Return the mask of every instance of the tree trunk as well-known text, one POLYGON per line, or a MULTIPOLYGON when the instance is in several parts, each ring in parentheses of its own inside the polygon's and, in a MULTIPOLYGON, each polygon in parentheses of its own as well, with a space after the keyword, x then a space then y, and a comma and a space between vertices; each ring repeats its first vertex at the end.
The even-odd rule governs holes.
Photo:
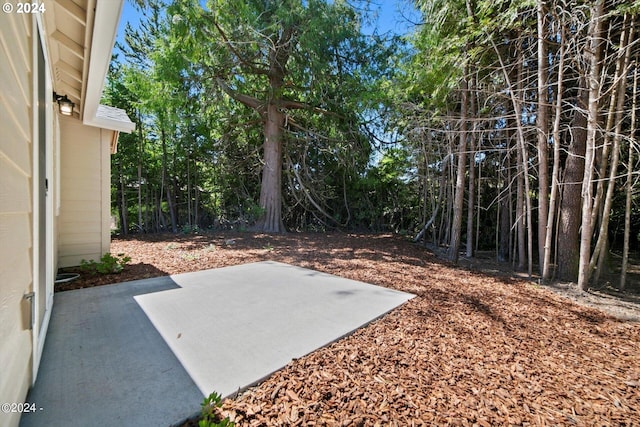
POLYGON ((582 206, 581 189, 581 182, 584 175, 585 162, 587 117, 585 113, 588 102, 588 91, 584 87, 586 83, 585 79, 580 79, 580 88, 577 96, 571 135, 572 139, 568 150, 568 154, 565 165, 565 170, 561 189, 558 237, 557 277, 562 280, 571 281, 576 281, 578 276, 580 224, 582 206))
POLYGON ((285 25, 278 33, 278 38, 269 49, 268 54, 269 70, 265 73, 269 80, 268 96, 266 100, 262 100, 243 94, 237 93, 232 89, 221 79, 216 79, 219 85, 228 95, 259 113, 263 121, 264 140, 263 147, 263 166, 259 205, 264 210, 253 228, 257 231, 272 233, 284 233, 285 229, 282 219, 282 174, 283 154, 282 150, 286 115, 284 111, 288 108, 301 108, 300 103, 284 101, 282 92, 286 74, 286 65, 289 59, 292 47, 296 44, 292 41, 297 30, 295 27, 285 25))
POLYGON ((123 235, 128 235, 128 211, 126 193, 126 188, 122 169, 122 165, 121 160, 118 164, 119 177, 120 189, 120 210, 119 208, 120 216, 120 228, 123 235))
MULTIPOLYGON (((474 256, 474 234, 475 178, 476 169, 475 160, 475 151, 476 147, 475 140, 476 120, 473 120, 472 129, 468 136, 470 141, 469 160, 469 174, 468 195, 467 216, 466 239, 466 256, 470 258, 474 256)), ((468 69, 469 75, 468 92, 469 108, 468 115, 473 119, 477 117, 476 108, 476 81, 475 66, 469 63, 468 69)), ((475 13, 475 2, 471 0, 466 0, 467 15, 476 26, 477 24, 475 13)), ((473 43, 469 48, 473 48, 473 43)))
POLYGON ((588 77, 589 97, 587 128, 587 137, 585 157, 585 169, 582 184, 582 198, 583 202, 582 215, 582 224, 580 242, 580 254, 578 274, 578 286, 583 291, 588 290, 589 280, 589 266, 591 251, 591 244, 593 228, 592 218, 593 200, 593 182, 597 131, 598 125, 598 102, 600 98, 601 43, 600 39, 604 9, 604 0, 597 0, 591 8, 591 17, 588 35, 589 41, 586 55, 590 68, 588 77))
POLYGON ((635 137, 636 124, 638 73, 638 63, 636 58, 636 64, 634 72, 633 94, 632 101, 630 137, 629 141, 627 171, 626 180, 625 217, 624 223, 623 254, 621 273, 619 285, 619 290, 624 292, 628 265, 630 229, 631 227, 631 209, 633 182, 633 177, 632 177, 634 161, 634 152, 633 141, 635 137))
POLYGON ((179 205, 182 198, 182 192, 180 187, 178 183, 177 158, 177 146, 172 153, 171 175, 172 197, 172 211, 174 216, 176 220, 176 233, 178 230, 178 226, 182 223, 182 219, 180 215, 179 205))
POLYGON ((152 203, 149 198, 150 192, 152 191, 150 187, 148 176, 148 170, 143 177, 145 181, 144 201, 145 207, 143 220, 145 225, 145 230, 152 231, 154 228, 152 221, 153 216, 149 214, 154 210, 154 208, 152 203))
POLYGON ((479 249, 480 234, 482 199, 482 184, 482 169, 483 163, 479 162, 477 166, 477 189, 476 202, 477 210, 475 220, 476 227, 475 234, 475 252, 477 253, 479 249))
POLYGON ((142 155, 143 151, 143 147, 142 130, 140 130, 140 140, 139 149, 137 170, 138 182, 137 194, 138 200, 138 224, 141 230, 143 230, 142 207, 142 165, 143 157, 142 155))
POLYGON ((166 190, 166 196, 168 204, 171 221, 172 232, 177 234, 177 224, 176 215, 174 207, 175 204, 167 177, 167 152, 166 133, 163 125, 161 123, 161 132, 162 154, 162 177, 161 192, 166 190))
POLYGON ((438 239, 437 246, 450 241, 451 222, 453 206, 453 200, 455 191, 455 182, 454 177, 455 169, 453 164, 455 157, 453 153, 454 149, 453 137, 451 136, 451 132, 447 132, 447 142, 448 154, 447 158, 450 162, 448 170, 449 179, 447 181, 445 201, 446 199, 446 210, 441 218, 438 234, 438 239))
MULTIPOLYGON (((601 223, 603 212, 603 197, 606 180, 606 174, 610 155, 611 145, 611 135, 616 114, 616 102, 619 85, 613 83, 609 98, 609 107, 606 116, 606 120, 604 132, 598 132, 596 138, 594 162, 597 168, 597 174, 595 177, 597 181, 591 216, 591 223, 594 230, 599 220, 601 223), (602 138, 602 144, 599 143, 602 138)), ((620 56, 616 62, 614 79, 618 79, 623 58, 620 56)), ((624 39, 624 29, 621 33, 619 53, 623 51, 624 39)), ((606 69, 602 74, 607 74, 606 69)), ((607 62, 603 61, 606 67, 607 62)), ((611 27, 608 31, 611 32, 611 27)))
MULTIPOLYGON (((613 141, 611 165, 610 166, 606 195, 604 201, 604 207, 597 240, 589 267, 589 273, 591 275, 597 263, 598 268, 596 272, 595 281, 599 280, 605 257, 606 258, 609 222, 613 201, 613 196, 618 168, 620 149, 620 143, 622 128, 622 117, 624 105, 626 88, 626 78, 627 70, 630 60, 631 49, 627 41, 633 39, 633 30, 632 26, 628 31, 629 36, 627 40, 627 28, 622 29, 620 45, 620 51, 625 53, 618 64, 616 73, 617 89, 612 92, 616 98, 615 127, 613 141)), ((625 26, 628 22, 628 15, 625 15, 625 26)))
POLYGON ((498 253, 498 261, 510 261, 511 245, 511 191, 510 178, 511 178, 509 157, 510 159, 509 141, 507 138, 505 162, 507 166, 505 171, 504 169, 501 171, 502 175, 501 179, 503 183, 501 191, 502 194, 498 209, 500 216, 500 231, 498 253))
MULTIPOLYGON (((468 195, 467 224, 466 247, 466 256, 470 258, 474 256, 474 218, 476 169, 475 160, 475 126, 476 121, 474 120, 469 137, 470 142, 469 159, 469 174, 468 195)), ((475 104, 476 100, 475 93, 475 76, 472 68, 469 83, 469 96, 470 100, 469 105, 469 115, 472 119, 476 117, 476 111, 475 104)))
MULTIPOLYGON (((437 198, 433 204, 431 217, 427 220, 421 230, 418 234, 414 239, 414 243, 416 243, 426 236, 427 231, 434 223, 437 218, 440 207, 444 202, 443 200, 444 196, 444 192, 446 184, 446 178, 448 167, 450 161, 448 156, 443 160, 441 161, 442 169, 440 178, 439 183, 439 189, 437 198)), ((425 193, 425 199, 427 196, 425 193)), ((427 171, 428 169, 428 163, 427 166, 427 171)), ((426 238, 424 241, 426 242, 426 238)))
POLYGON ((192 204, 192 196, 191 173, 191 156, 190 149, 188 146, 187 151, 186 159, 187 177, 187 195, 186 199, 187 203, 187 221, 186 221, 189 226, 194 226, 193 218, 192 213, 193 215, 192 204))
POLYGON ((542 274, 543 280, 548 281, 551 277, 551 258, 553 234, 559 187, 560 159, 560 127, 562 111, 564 70, 565 40, 564 28, 561 23, 561 36, 557 77, 556 97, 553 130, 553 164, 551 189, 544 241, 543 251, 542 274))
MULTIPOLYGON (((524 180, 524 195, 520 189, 520 180, 519 183, 519 193, 524 196, 526 204, 525 212, 526 216, 527 246, 527 270, 530 278, 532 274, 532 215, 531 198, 529 180, 529 159, 528 150, 521 118, 525 98, 524 83, 524 71, 523 66, 524 60, 521 47, 518 47, 517 62, 517 80, 515 90, 517 97, 514 93, 514 86, 500 51, 493 40, 491 40, 492 45, 498 57, 501 69, 505 79, 511 101, 515 119, 517 134, 518 157, 519 163, 522 167, 519 171, 518 178, 524 180)), ((524 239, 519 239, 521 244, 524 239)), ((519 264, 523 261, 519 259, 519 264)))
POLYGON ((457 263, 459 254, 461 240, 464 203, 466 164, 467 130, 468 87, 467 75, 462 78, 460 90, 461 94, 459 142, 458 149, 458 157, 456 175, 456 180, 453 213, 453 219, 451 227, 451 234, 450 245, 448 251, 448 259, 452 262, 457 263))
POLYGON ((200 216, 199 211, 200 195, 199 186, 198 163, 197 158, 194 161, 194 201, 194 220, 196 226, 200 226, 200 216))
POLYGON ((547 30, 547 9, 545 0, 537 0, 538 56, 538 89, 537 124, 538 166, 538 250, 540 274, 543 274, 545 262, 545 246, 547 230, 548 224, 549 197, 548 146, 549 131, 548 108, 548 90, 547 85, 549 61, 548 57, 547 30))
POLYGON ((267 108, 267 116, 264 125, 264 142, 263 146, 264 156, 264 164, 263 168, 260 198, 260 206, 264 211, 262 216, 256 225, 257 230, 268 233, 283 233, 285 230, 281 217, 282 203, 282 187, 281 183, 282 171, 282 149, 283 131, 285 119, 285 115, 275 104, 270 104, 267 108))
POLYGON ((518 270, 523 270, 525 265, 526 251, 525 219, 524 206, 524 183, 525 177, 522 168, 522 163, 519 158, 516 160, 517 164, 517 185, 516 208, 516 231, 518 255, 517 259, 518 261, 517 266, 518 270))
POLYGON ((524 194, 526 218, 527 244, 527 272, 529 277, 532 277, 533 237, 532 209, 529 173, 529 153, 521 120, 522 107, 525 101, 525 91, 523 82, 524 80, 523 60, 521 56, 519 60, 518 85, 518 93, 520 94, 517 103, 515 98, 512 94, 512 99, 514 103, 514 109, 516 116, 517 130, 520 153, 520 158, 523 168, 524 194))

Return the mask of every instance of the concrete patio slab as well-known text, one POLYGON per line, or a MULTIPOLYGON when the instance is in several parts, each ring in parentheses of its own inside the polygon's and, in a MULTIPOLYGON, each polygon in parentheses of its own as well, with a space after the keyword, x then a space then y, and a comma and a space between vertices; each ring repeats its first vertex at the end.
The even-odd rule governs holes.
POLYGON ((255 263, 171 276, 181 288, 137 296, 135 298, 205 396, 215 390, 225 397, 260 381, 283 367, 293 359, 301 357, 350 333, 412 298, 410 294, 276 262, 255 263))
POLYGON ((293 358, 301 357, 359 328, 413 297, 409 294, 275 262, 264 262, 57 293, 37 380, 27 399, 43 410, 23 415, 20 425, 24 427, 53 426, 170 426, 198 413, 203 397, 214 390, 226 396, 257 382, 284 366, 293 358))
POLYGON ((36 383, 26 399, 43 410, 22 415, 20 426, 24 427, 57 426, 99 427, 104 426, 169 426, 199 412, 203 396, 136 302, 134 296, 146 293, 179 288, 169 277, 164 277, 57 293, 36 383))

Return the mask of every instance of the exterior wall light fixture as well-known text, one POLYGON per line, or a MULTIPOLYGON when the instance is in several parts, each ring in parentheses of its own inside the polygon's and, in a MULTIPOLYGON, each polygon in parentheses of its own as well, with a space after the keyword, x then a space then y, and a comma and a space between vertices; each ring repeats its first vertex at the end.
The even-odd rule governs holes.
POLYGON ((59 106, 59 110, 62 115, 69 116, 73 114, 74 107, 74 103, 65 95, 58 95, 55 91, 53 94, 53 99, 57 102, 59 106))

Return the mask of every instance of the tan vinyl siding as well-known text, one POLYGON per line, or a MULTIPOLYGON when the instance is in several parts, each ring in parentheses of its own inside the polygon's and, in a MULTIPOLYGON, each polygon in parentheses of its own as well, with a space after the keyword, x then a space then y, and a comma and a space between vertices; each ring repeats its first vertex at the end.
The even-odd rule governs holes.
MULTIPOLYGON (((31 214, 32 208, 31 160, 32 146, 32 95, 31 16, 27 19, 23 15, 1 13, 0 19, 0 323, 0 402, 21 402, 25 399, 31 377, 31 364, 32 338, 29 328, 30 305, 22 296, 32 290, 32 264, 31 260, 32 222, 31 214)), ((17 426, 20 415, 0 413, 0 426, 17 426)))
MULTIPOLYGON (((15 163, 11 162, 11 159, 3 153, 1 153, 0 174, 0 213, 8 214, 13 213, 29 213, 31 209, 31 195, 30 174, 28 171, 18 167, 15 163)), ((13 135, 9 138, 24 144, 29 145, 31 144, 21 138, 16 138, 16 140, 13 135)), ((13 133, 10 129, 8 133, 13 133)))
MULTIPOLYGON (((72 243, 73 238, 71 237, 75 234, 83 236, 89 233, 95 232, 95 221, 77 221, 65 223, 65 229, 70 231, 67 234, 68 238, 66 239, 66 243, 72 243)), ((100 233, 96 233, 97 237, 100 233)), ((59 226, 61 225, 59 222, 59 226)))
POLYGON ((2 14, 0 21, 0 68, 0 98, 2 102, 2 114, 0 114, 0 128, 3 132, 0 142, 0 151, 19 169, 23 171, 30 171, 31 139, 31 81, 30 77, 31 51, 25 21, 15 15, 7 14, 2 14), (6 129, 10 134, 3 134, 6 129), (20 140, 24 143, 16 143, 20 140))
POLYGON ((61 205, 58 226, 59 246, 58 261, 60 267, 79 265, 82 259, 96 259, 109 250, 110 237, 109 233, 110 191, 109 187, 110 175, 110 156, 109 151, 112 131, 86 126, 77 120, 70 118, 61 118, 61 205))
POLYGON ((101 129, 101 146, 100 150, 101 168, 101 212, 101 239, 102 253, 110 252, 111 228, 111 144, 114 137, 119 132, 101 129))

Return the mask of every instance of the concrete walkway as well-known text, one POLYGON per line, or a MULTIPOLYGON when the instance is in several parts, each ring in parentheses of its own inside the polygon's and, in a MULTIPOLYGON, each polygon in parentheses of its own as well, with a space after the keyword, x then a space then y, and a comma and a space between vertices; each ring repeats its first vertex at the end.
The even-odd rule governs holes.
POLYGON ((413 297, 405 293, 277 262, 263 262, 60 293, 55 296, 54 308, 37 381, 27 400, 44 410, 23 416, 20 426, 170 426, 198 413, 203 396, 214 390, 226 396, 260 381, 289 362, 334 341, 377 318, 413 297))
POLYGON ((135 301, 133 296, 178 288, 171 278, 163 277, 59 293, 55 294, 54 307, 36 383, 26 401, 34 403, 43 410, 22 415, 21 426, 76 426, 80 427, 123 426, 168 426, 198 412, 203 396, 167 345, 135 301))

